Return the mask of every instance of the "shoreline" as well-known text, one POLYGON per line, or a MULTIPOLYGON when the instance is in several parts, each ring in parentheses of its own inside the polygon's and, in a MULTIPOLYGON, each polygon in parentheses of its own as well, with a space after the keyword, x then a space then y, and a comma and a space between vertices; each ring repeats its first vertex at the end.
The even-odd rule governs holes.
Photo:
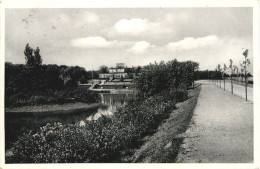
POLYGON ((60 104, 46 105, 28 106, 17 107, 11 108, 5 108, 5 113, 56 113, 54 114, 61 113, 68 113, 81 110, 91 109, 99 107, 103 104, 99 103, 87 103, 78 102, 74 103, 70 103, 59 105, 60 104))

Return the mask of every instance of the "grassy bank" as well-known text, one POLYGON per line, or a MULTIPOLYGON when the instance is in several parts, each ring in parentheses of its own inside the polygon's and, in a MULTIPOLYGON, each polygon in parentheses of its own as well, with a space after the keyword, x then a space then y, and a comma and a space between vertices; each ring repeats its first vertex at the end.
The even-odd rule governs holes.
MULTIPOLYGON (((5 107, 8 108, 14 108, 28 106, 34 106, 53 105, 57 104, 61 105, 71 103, 75 103, 79 102, 86 103, 94 103, 98 102, 99 98, 97 92, 89 91, 87 88, 83 87, 75 87, 71 88, 67 88, 58 90, 49 90, 51 89, 42 92, 38 91, 32 92, 23 92, 16 94, 10 95, 6 95, 5 98, 5 107)), ((55 109, 55 105, 54 107, 49 109, 55 109)))
POLYGON ((28 106, 16 107, 10 108, 6 108, 5 111, 7 113, 45 113, 45 114, 49 112, 56 113, 69 113, 83 109, 85 110, 91 108, 96 107, 100 105, 100 103, 87 103, 77 102, 75 103, 69 103, 60 105, 58 104, 42 105, 28 106))
POLYGON ((141 162, 166 163, 170 163, 174 162, 179 150, 179 147, 182 142, 183 138, 178 136, 180 134, 186 131, 186 129, 192 117, 194 108, 195 108, 200 90, 200 86, 197 86, 195 90, 189 90, 189 99, 176 105, 177 109, 172 112, 167 120, 159 126, 156 133, 147 139, 145 144, 138 150, 136 152, 133 158, 133 162, 141 162))

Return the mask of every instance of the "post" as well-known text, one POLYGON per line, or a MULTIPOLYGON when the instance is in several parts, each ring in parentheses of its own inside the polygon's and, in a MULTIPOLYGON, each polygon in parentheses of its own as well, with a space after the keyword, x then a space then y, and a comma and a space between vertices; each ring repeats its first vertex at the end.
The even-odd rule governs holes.
POLYGON ((233 95, 233 85, 232 72, 231 73, 231 91, 233 95))
POLYGON ((231 75, 231 92, 233 95, 233 77, 232 79, 233 72, 233 68, 232 63, 233 63, 232 59, 230 59, 230 63, 231 75))
POLYGON ((245 58, 245 89, 246 99, 246 103, 247 101, 247 75, 246 62, 246 56, 245 58))
POLYGON ((247 64, 250 64, 250 62, 248 58, 247 60, 248 50, 247 48, 243 53, 243 54, 245 57, 244 65, 245 75, 245 87, 246 101, 247 103, 247 64))
POLYGON ((221 87, 221 81, 222 77, 220 77, 220 89, 221 87))
MULTIPOLYGON (((245 74, 245 86, 246 98, 246 103, 247 101, 247 76, 245 74)), ((246 74, 246 71, 245 72, 246 74)))
POLYGON ((224 92, 225 90, 225 73, 224 75, 224 92))

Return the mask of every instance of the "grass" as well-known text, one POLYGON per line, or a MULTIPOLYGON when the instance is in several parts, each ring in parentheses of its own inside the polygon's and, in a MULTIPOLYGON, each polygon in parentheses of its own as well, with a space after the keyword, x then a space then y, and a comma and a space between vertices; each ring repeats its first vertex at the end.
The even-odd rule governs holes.
POLYGON ((142 163, 142 162, 146 163, 150 162, 157 163, 173 163, 178 154, 179 148, 184 138, 177 136, 186 131, 187 128, 193 115, 193 112, 196 105, 198 96, 200 91, 200 87, 198 84, 193 92, 193 90, 189 90, 189 99, 176 105, 177 109, 172 112, 167 120, 160 125, 156 133, 152 136, 148 137, 146 143, 138 150, 136 152, 133 159, 133 162, 142 163))
POLYGON ((10 108, 5 108, 5 112, 11 113, 14 112, 20 113, 25 112, 29 112, 34 113, 32 112, 39 113, 45 113, 45 114, 49 112, 55 113, 59 112, 64 113, 69 113, 75 111, 79 111, 77 110, 83 109, 85 110, 89 108, 100 106, 100 103, 87 103, 78 102, 74 103, 69 103, 61 105, 57 104, 48 105, 44 105, 26 106, 10 108))

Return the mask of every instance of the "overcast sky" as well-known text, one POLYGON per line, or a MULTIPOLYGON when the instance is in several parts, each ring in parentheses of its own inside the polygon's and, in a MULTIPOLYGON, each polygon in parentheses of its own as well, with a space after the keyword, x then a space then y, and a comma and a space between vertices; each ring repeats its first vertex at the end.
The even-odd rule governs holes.
POLYGON ((39 46, 43 61, 43 64, 53 64, 74 66, 77 65, 84 67, 88 70, 99 68, 102 65, 113 66, 117 63, 121 62, 129 66, 145 65, 155 61, 166 61, 176 59, 180 61, 191 60, 199 62, 201 70, 210 69, 215 69, 217 64, 229 64, 229 59, 233 59, 236 66, 244 59, 242 54, 245 49, 249 49, 249 57, 252 61, 252 41, 253 33, 252 8, 149 8, 124 9, 122 8, 110 9, 6 9, 6 61, 14 63, 25 63, 25 58, 23 52, 26 44, 29 43, 31 47, 35 48, 39 46))

